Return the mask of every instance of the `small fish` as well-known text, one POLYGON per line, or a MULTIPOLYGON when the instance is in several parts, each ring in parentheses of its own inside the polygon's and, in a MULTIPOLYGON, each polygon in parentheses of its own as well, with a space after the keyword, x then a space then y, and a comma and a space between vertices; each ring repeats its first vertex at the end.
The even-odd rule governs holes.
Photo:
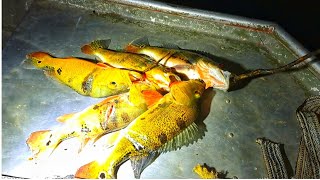
POLYGON ((89 141, 94 142, 103 135, 124 128, 133 120, 147 110, 148 106, 154 104, 156 99, 163 96, 156 91, 154 87, 144 82, 143 82, 133 84, 129 92, 118 95, 111 96, 102 101, 79 112, 65 115, 58 117, 57 121, 64 123, 62 126, 53 130, 45 130, 33 132, 27 140, 27 144, 34 155, 34 158, 48 157, 58 146, 63 141, 70 138, 78 138, 81 143, 80 151, 89 141))
POLYGON ((204 80, 206 84, 206 88, 212 87, 217 89, 228 90, 229 86, 230 73, 219 68, 217 64, 214 63, 214 61, 200 54, 193 52, 181 49, 177 46, 173 45, 165 45, 169 48, 162 47, 150 46, 149 42, 146 36, 133 41, 125 47, 125 51, 133 53, 141 54, 146 55, 154 59, 159 63, 168 67, 174 68, 177 72, 186 76, 190 79, 200 79, 204 80))
POLYGON ((120 165, 122 163, 129 159, 131 160, 134 171, 135 177, 139 178, 142 171, 146 167, 162 152, 178 149, 184 145, 190 144, 191 140, 195 140, 190 136, 196 136, 198 128, 194 122, 199 114, 199 100, 205 89, 205 82, 198 80, 190 80, 188 81, 181 81, 172 83, 170 92, 165 95, 155 104, 149 109, 133 121, 124 129, 112 148, 110 154, 100 158, 99 160, 93 161, 79 168, 75 175, 78 178, 116 178, 116 170, 120 165))
POLYGON ((151 82, 157 85, 161 88, 167 91, 169 90, 169 84, 173 82, 173 81, 177 81, 181 80, 179 76, 175 74, 172 70, 156 62, 152 59, 147 56, 133 53, 124 52, 116 51, 108 49, 109 45, 111 41, 110 39, 106 40, 96 40, 88 44, 84 45, 81 49, 82 52, 86 54, 93 55, 97 56, 99 60, 113 67, 118 68, 126 69, 140 72, 144 74, 146 79, 151 82))
POLYGON ((24 64, 30 64, 39 69, 43 70, 47 76, 57 80, 63 84, 68 86, 80 94, 93 97, 104 97, 114 95, 125 92, 129 92, 129 87, 134 81, 138 81, 143 79, 143 75, 138 72, 114 68, 103 64, 96 64, 92 62, 82 59, 72 57, 68 58, 53 58, 50 54, 43 52, 34 52, 27 55, 24 64))
POLYGON ((106 40, 96 40, 92 42, 81 47, 81 51, 86 54, 93 55, 95 55, 101 62, 106 63, 111 66, 117 68, 121 68, 131 70, 135 70, 140 72, 144 72, 149 70, 156 66, 157 65, 150 57, 142 55, 140 55, 132 53, 116 51, 109 49, 108 48, 111 41, 110 39, 106 40))

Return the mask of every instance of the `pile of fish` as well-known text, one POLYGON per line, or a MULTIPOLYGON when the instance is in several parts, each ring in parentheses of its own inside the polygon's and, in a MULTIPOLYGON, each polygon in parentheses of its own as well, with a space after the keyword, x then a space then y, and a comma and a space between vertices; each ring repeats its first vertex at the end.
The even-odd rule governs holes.
POLYGON ((111 40, 97 40, 83 46, 80 50, 86 54, 95 56, 96 60, 81 59, 73 57, 63 58, 56 58, 45 52, 34 52, 27 55, 23 65, 43 70, 46 75, 68 86, 81 95, 99 98, 104 97, 102 101, 76 113, 68 114, 58 117, 58 121, 65 124, 53 130, 42 130, 31 133, 26 142, 33 155, 33 159, 46 158, 64 141, 71 138, 77 138, 81 143, 80 151, 89 142, 93 143, 103 136, 109 133, 108 142, 111 153, 80 167, 74 175, 78 178, 116 178, 117 170, 122 163, 130 159, 133 167, 135 177, 139 178, 142 171, 156 158, 163 152, 175 150, 194 141, 198 134, 199 128, 195 122, 200 112, 199 103, 204 91, 209 88, 227 91, 233 83, 237 83, 241 80, 288 70, 320 51, 308 54, 287 65, 271 70, 260 69, 244 74, 236 75, 222 69, 211 59, 201 54, 181 49, 173 44, 165 47, 158 47, 149 45, 148 39, 144 37, 133 41, 126 46, 123 51, 116 51, 108 48, 111 40))

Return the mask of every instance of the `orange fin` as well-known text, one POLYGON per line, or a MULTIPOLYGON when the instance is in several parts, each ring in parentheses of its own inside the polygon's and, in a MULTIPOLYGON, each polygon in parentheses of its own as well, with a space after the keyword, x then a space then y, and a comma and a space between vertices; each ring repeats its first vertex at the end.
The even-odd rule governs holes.
POLYGON ((157 91, 153 90, 143 90, 142 93, 148 107, 148 108, 150 107, 159 101, 159 100, 164 96, 157 91))
POLYGON ((56 119, 58 122, 65 123, 66 122, 73 117, 76 113, 69 113, 71 114, 67 114, 60 116, 56 119))

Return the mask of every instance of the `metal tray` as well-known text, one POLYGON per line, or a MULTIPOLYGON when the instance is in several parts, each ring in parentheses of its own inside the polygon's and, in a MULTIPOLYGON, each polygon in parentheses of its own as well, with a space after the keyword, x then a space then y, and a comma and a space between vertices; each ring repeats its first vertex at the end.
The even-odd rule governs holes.
MULTIPOLYGON (((276 24, 217 13, 179 7, 152 1, 100 0, 65 0, 61 1, 49 0, 36 0, 3 49, 2 78, 2 174, 29 178, 40 177, 64 177, 74 173, 77 168, 90 160, 92 154, 79 159, 77 153, 76 142, 71 139, 63 143, 46 162, 37 163, 27 160, 31 155, 25 142, 31 132, 44 129, 51 129, 59 124, 54 120, 60 115, 79 111, 101 100, 82 96, 65 87, 50 80, 40 71, 23 69, 20 65, 26 54, 35 51, 47 51, 58 57, 71 56, 90 58, 80 52, 81 45, 96 39, 112 38, 111 49, 119 49, 134 39, 147 35, 152 45, 161 45, 161 43, 174 43, 182 48, 207 52, 215 60, 223 64, 227 70, 237 73, 250 69, 276 67, 292 61, 299 56, 304 55, 307 51, 286 33, 276 24)), ((212 91, 207 95, 213 99, 207 104, 210 112, 204 122, 206 130, 204 137, 193 144, 176 151, 163 154, 142 173, 141 178, 199 178, 192 170, 197 163, 204 163, 215 168, 219 171, 226 171, 226 178, 265 178, 266 174, 260 148, 254 141, 259 137, 266 137, 276 142, 282 142, 291 167, 294 167, 301 133, 295 115, 295 110, 307 97, 320 93, 319 72, 319 63, 312 63, 312 66, 295 71, 255 79, 239 89, 230 92, 212 91)), ((119 169, 118 178, 132 178, 133 174, 129 163, 125 163, 119 169)), ((92 150, 97 155, 98 148, 92 150)))

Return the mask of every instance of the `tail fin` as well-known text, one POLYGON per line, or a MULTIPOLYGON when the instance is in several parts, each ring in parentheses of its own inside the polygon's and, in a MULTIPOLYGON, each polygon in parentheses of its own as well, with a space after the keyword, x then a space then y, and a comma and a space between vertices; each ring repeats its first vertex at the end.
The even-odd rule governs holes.
POLYGON ((89 44, 87 44, 81 47, 81 51, 86 54, 93 54, 95 50, 100 49, 107 49, 109 46, 111 42, 111 39, 106 39, 108 40, 97 40, 93 41, 89 44))
POLYGON ((145 46, 150 46, 148 38, 145 36, 140 38, 139 38, 135 40, 134 40, 125 47, 125 51, 128 52, 136 53, 138 50, 145 46))
POLYGON ((53 151, 56 147, 56 143, 52 142, 51 140, 52 134, 50 130, 41 130, 43 131, 38 131, 31 133, 31 134, 27 140, 26 142, 30 150, 31 150, 35 157, 46 154, 47 155, 49 156, 53 151))

